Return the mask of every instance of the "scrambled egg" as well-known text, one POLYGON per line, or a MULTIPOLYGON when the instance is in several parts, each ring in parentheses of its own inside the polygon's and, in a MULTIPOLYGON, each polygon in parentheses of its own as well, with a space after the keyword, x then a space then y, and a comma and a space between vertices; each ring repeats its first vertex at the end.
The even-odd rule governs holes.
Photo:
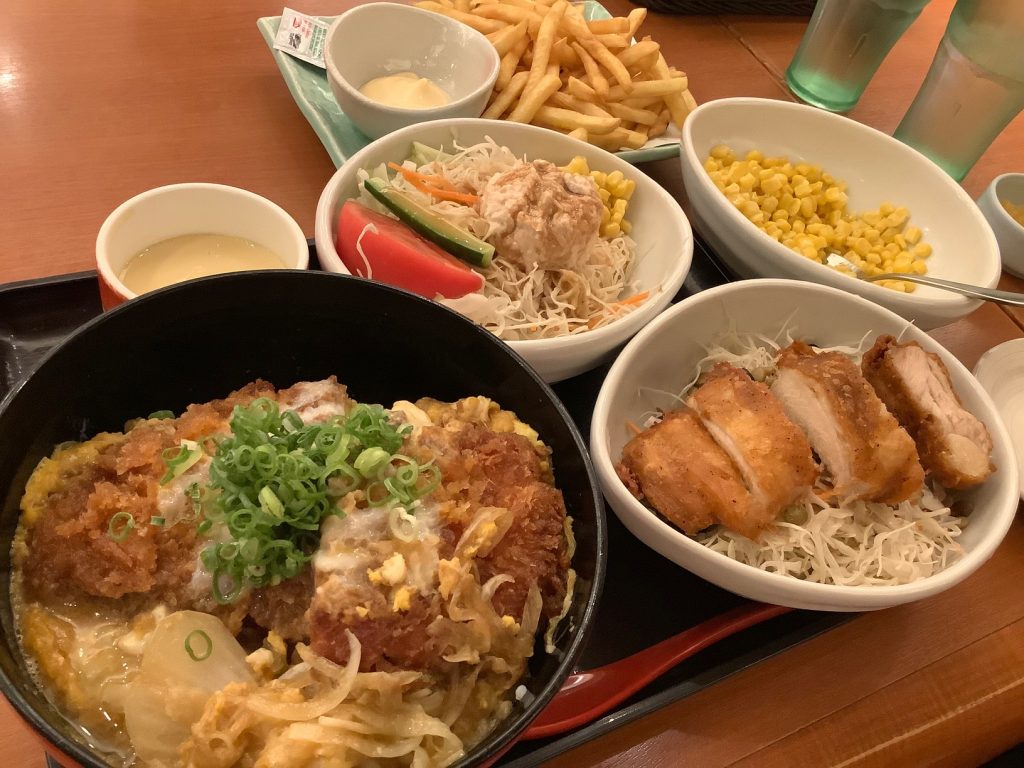
POLYGON ((21 523, 26 527, 31 527, 45 511, 47 498, 62 489, 65 479, 79 473, 96 462, 100 453, 110 446, 124 439, 122 434, 102 433, 85 442, 57 448, 50 458, 42 459, 29 479, 21 502, 22 514, 21 523))

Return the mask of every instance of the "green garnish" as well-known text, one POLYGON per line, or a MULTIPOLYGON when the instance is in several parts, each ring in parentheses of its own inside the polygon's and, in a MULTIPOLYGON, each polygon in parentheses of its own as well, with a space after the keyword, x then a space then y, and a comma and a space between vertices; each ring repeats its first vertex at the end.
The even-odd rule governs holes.
POLYGON ((184 644, 186 652, 193 661, 202 661, 208 658, 212 653, 213 647, 212 640, 208 634, 202 630, 194 630, 185 637, 184 644), (201 651, 197 651, 193 644, 195 642, 200 642, 204 643, 201 651))
POLYGON ((276 401, 261 397, 247 406, 236 406, 230 420, 231 436, 219 440, 210 468, 210 482, 204 494, 191 485, 187 493, 201 510, 200 534, 209 532, 216 523, 225 525, 230 539, 209 545, 200 553, 204 565, 213 575, 213 595, 219 603, 232 603, 246 587, 272 586, 297 575, 309 562, 318 545, 320 524, 325 517, 340 514, 333 501, 360 487, 379 485, 373 504, 408 503, 435 488, 441 474, 434 465, 421 466, 408 457, 396 455, 412 426, 397 426, 390 422, 390 413, 380 405, 357 405, 344 417, 325 423, 305 425, 293 411, 280 412, 276 401))
POLYGON ((172 419, 176 417, 173 412, 169 410, 159 410, 150 414, 147 418, 151 420, 156 419, 161 420, 168 419, 172 419))
POLYGON ((162 527, 165 525, 166 521, 165 517, 159 516, 152 516, 150 519, 150 524, 158 527, 162 527))
POLYGON ((169 448, 162 452, 166 468, 166 472, 160 481, 161 485, 166 484, 183 474, 201 459, 204 452, 197 442, 183 439, 177 448, 169 448))
POLYGON ((108 537, 117 542, 124 541, 135 526, 135 522, 134 518, 130 513, 122 511, 115 514, 111 517, 108 523, 108 537))

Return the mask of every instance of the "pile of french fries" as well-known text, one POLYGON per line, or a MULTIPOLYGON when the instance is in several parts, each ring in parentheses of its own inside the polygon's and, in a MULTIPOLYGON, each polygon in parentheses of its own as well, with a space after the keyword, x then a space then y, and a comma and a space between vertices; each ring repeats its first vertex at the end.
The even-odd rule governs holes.
POLYGON ((648 11, 637 7, 625 17, 588 21, 584 19, 582 7, 563 0, 425 0, 414 5, 458 20, 487 35, 501 58, 500 71, 484 117, 538 125, 562 132, 608 150, 635 149, 664 134, 671 123, 680 128, 687 115, 696 107, 685 74, 668 66, 658 44, 648 37, 632 42, 648 11))

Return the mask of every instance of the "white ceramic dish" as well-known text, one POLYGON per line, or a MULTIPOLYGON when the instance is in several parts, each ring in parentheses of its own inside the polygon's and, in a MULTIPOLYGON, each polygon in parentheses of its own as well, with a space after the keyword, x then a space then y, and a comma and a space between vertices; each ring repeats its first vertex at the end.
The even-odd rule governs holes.
POLYGON ((324 53, 329 86, 341 110, 368 137, 377 138, 397 129, 419 122, 452 117, 479 117, 484 110, 498 73, 500 62, 497 52, 483 34, 453 19, 413 7, 391 3, 373 3, 353 8, 337 18, 327 32, 324 53), (429 109, 403 109, 385 106, 363 96, 358 89, 371 79, 403 71, 411 71, 434 82, 452 98, 448 105, 429 109))
POLYGON ((1024 173, 1005 173, 995 178, 978 198, 977 203, 992 229, 996 237, 1003 266, 1006 270, 1019 277, 1024 277, 1024 226, 1014 219, 1002 205, 1002 201, 1008 201, 1019 206, 1024 206, 1024 173))
POLYGON ((1024 501, 1024 339, 1015 339, 996 346, 982 355, 974 369, 975 376, 992 399, 1000 413, 1009 433, 1014 448, 1021 485, 1020 494, 1024 501))
POLYGON ((198 234, 218 234, 243 238, 263 246, 277 255, 288 268, 308 269, 309 251, 305 235, 292 217, 277 204, 250 191, 229 186, 209 183, 181 183, 147 190, 119 205, 102 224, 96 240, 96 259, 102 302, 107 309, 137 295, 121 282, 118 276, 130 259, 149 246, 176 236, 198 234))
POLYGON ((632 532, 654 550, 706 580, 751 599, 803 609, 849 611, 880 609, 932 596, 963 580, 991 556, 1012 522, 1018 503, 1018 473, 1009 436, 990 397, 962 364, 926 334, 885 308, 840 290, 811 283, 785 280, 750 280, 706 290, 675 305, 653 321, 630 342, 613 365, 596 400, 591 430, 591 452, 605 496, 618 516, 632 532), (763 571, 710 550, 673 528, 632 496, 615 474, 614 465, 630 435, 626 422, 641 423, 642 415, 658 408, 671 409, 674 401, 669 393, 680 392, 691 380, 697 361, 705 355, 704 347, 727 329, 773 335, 787 325, 794 335, 822 345, 856 342, 867 333, 889 333, 913 340, 942 358, 966 407, 986 424, 994 441, 993 460, 999 470, 984 484, 966 496, 974 511, 960 539, 966 552, 959 561, 935 575, 907 585, 874 587, 823 585, 763 571))
POLYGON ((456 119, 411 126, 379 139, 349 159, 330 179, 319 200, 315 222, 315 242, 321 266, 328 271, 350 274, 338 256, 334 243, 338 210, 344 201, 358 196, 357 171, 388 161, 401 161, 407 157, 415 140, 430 146, 452 147, 453 140, 462 147, 477 143, 488 137, 529 159, 544 159, 564 165, 576 154, 586 157, 591 167, 609 172, 617 170, 637 183, 627 215, 633 225, 632 236, 637 244, 637 262, 631 277, 638 291, 650 290, 653 296, 639 308, 599 329, 561 338, 508 342, 549 382, 555 382, 583 372, 598 365, 614 349, 635 334, 668 305, 689 272, 693 250, 692 234, 687 218, 677 202, 659 184, 623 160, 603 150, 550 130, 522 124, 474 119, 456 119))
POLYGON ((742 277, 783 277, 821 283, 855 293, 892 310, 926 330, 947 324, 977 309, 981 302, 920 285, 913 294, 905 294, 851 278, 797 254, 762 232, 730 204, 702 167, 711 147, 725 143, 741 154, 755 148, 769 155, 781 155, 822 166, 831 175, 848 183, 849 208, 856 211, 873 209, 885 201, 908 207, 912 224, 921 228, 934 253, 928 260, 929 276, 994 288, 1001 274, 999 252, 993 232, 970 197, 940 168, 915 150, 884 134, 845 117, 800 104, 758 98, 732 98, 704 103, 688 117, 683 130, 681 158, 684 181, 694 215, 694 225, 728 266, 742 277))

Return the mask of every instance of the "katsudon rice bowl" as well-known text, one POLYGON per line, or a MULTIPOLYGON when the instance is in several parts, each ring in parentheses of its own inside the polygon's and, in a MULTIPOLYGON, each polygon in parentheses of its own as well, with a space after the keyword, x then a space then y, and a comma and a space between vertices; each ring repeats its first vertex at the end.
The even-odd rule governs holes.
POLYGON ((600 583, 603 533, 594 484, 578 433, 540 380, 491 335, 436 305, 380 285, 332 275, 249 273, 205 280, 160 291, 103 315, 58 347, 0 410, 0 430, 22 438, 0 445, 6 563, 0 685, 21 713, 76 764, 159 768, 253 766, 445 766, 483 761, 519 732, 557 691, 577 652, 600 583), (207 333, 184 337, 164 321, 170 315, 201 325, 207 333), (409 343, 398 366, 380 338, 409 343), (78 377, 80 386, 66 392, 70 372, 87 368, 101 375, 78 377), (279 302, 278 324, 258 323, 270 303, 279 302), (128 354, 137 377, 114 376, 128 354), (430 345, 434 332, 444 335, 444 350, 430 345), (337 328, 349 334, 340 350, 337 328), (189 360, 178 370, 166 360, 189 360))
POLYGON ((711 289, 675 305, 638 334, 613 364, 596 402, 591 431, 591 451, 606 498, 625 525, 652 549, 711 582, 752 599, 799 608, 840 611, 872 610, 921 599, 959 583, 988 559, 1005 535, 1016 509, 1017 472, 1006 430, 987 395, 961 363, 930 337, 888 310, 835 289, 786 280, 751 280, 711 289), (893 380, 906 360, 935 376, 912 381, 944 407, 963 409, 944 421, 970 437, 934 435, 914 420, 916 409, 892 396, 901 383, 893 380), (846 390, 832 404, 855 414, 839 441, 820 423, 831 406, 814 403, 819 386, 801 376, 817 367, 846 390), (736 425, 749 429, 767 427, 752 443, 768 464, 743 463, 751 456, 736 425))
POLYGON ((555 382, 593 368, 670 304, 689 271, 693 248, 691 226, 677 201, 649 176, 610 153, 560 133, 528 125, 488 120, 450 119, 411 126, 380 138, 347 160, 329 181, 318 203, 315 226, 316 249, 323 269, 388 281, 379 269, 373 272, 369 247, 378 235, 369 225, 392 228, 391 221, 368 218, 365 211, 394 217, 367 188, 367 183, 412 199, 454 226, 486 242, 485 266, 466 261, 480 285, 430 295, 487 328, 525 358, 547 382, 555 382), (624 210, 625 226, 602 220, 604 213, 612 219, 624 210), (347 225, 347 212, 362 211, 358 224, 347 225), (553 196, 564 204, 549 205, 553 196))

